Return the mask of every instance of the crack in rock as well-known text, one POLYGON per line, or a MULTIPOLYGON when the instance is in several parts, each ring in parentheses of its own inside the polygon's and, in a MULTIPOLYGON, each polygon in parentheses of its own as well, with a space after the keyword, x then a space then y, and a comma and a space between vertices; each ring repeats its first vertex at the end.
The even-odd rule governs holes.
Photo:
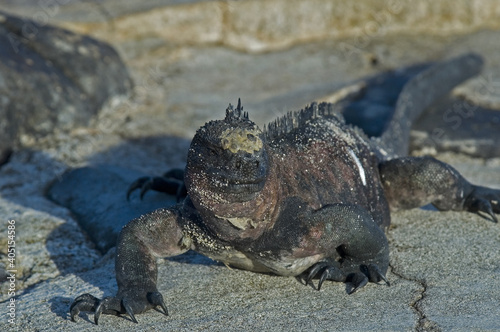
POLYGON ((397 270, 393 264, 389 264, 392 273, 398 277, 405 280, 419 284, 421 286, 421 290, 417 296, 415 300, 410 303, 410 306, 417 315, 418 317, 417 323, 415 327, 415 331, 419 332, 438 331, 442 331, 438 324, 429 319, 426 315, 423 306, 423 301, 427 296, 427 292, 428 286, 426 280, 407 276, 397 271, 397 270))

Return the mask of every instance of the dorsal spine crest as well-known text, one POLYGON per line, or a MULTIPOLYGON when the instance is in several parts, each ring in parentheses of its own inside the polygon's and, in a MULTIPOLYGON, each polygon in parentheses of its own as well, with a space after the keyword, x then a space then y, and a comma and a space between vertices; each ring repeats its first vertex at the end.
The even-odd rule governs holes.
POLYGON ((264 129, 265 137, 270 140, 278 138, 285 135, 298 128, 304 127, 308 121, 323 117, 332 117, 343 122, 343 119, 340 113, 335 109, 333 104, 329 103, 314 103, 297 112, 290 112, 270 123, 264 129))

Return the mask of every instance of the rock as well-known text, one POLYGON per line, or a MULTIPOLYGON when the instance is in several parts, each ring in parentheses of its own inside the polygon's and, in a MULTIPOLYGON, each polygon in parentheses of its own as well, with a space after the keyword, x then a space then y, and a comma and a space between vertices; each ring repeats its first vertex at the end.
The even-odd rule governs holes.
POLYGON ((222 44, 232 48, 248 51, 268 51, 280 49, 308 41, 345 37, 356 37, 353 44, 345 45, 345 49, 360 51, 372 37, 384 37, 390 33, 431 34, 443 35, 462 34, 487 28, 499 28, 499 2, 495 0, 482 0, 480 6, 474 2, 449 0, 409 2, 399 1, 359 1, 355 3, 332 0, 262 0, 240 1, 188 0, 158 0, 142 1, 128 0, 46 1, 8 0, 9 10, 26 14, 31 17, 58 22, 87 33, 109 37, 109 41, 124 43, 131 40, 155 39, 170 43, 205 44, 222 44))
MULTIPOLYGON (((9 262, 2 257, 2 265, 0 265, 0 301, 7 299, 8 295, 7 289, 8 283, 4 283, 8 270, 15 271, 16 279, 16 290, 21 290, 34 285, 44 280, 67 274, 76 273, 93 267, 99 257, 97 252, 90 247, 84 235, 74 219, 67 215, 58 217, 32 208, 14 204, 4 199, 0 199, 0 214, 15 222, 16 241, 16 254, 14 263, 11 267, 9 262)), ((4 230, 0 239, 1 250, 0 255, 4 256, 7 249, 7 218, 2 224, 4 230)))
POLYGON ((132 89, 132 82, 125 66, 116 52, 111 46, 87 36, 80 35, 58 28, 0 12, 0 117, 2 121, 0 127, 0 155, 5 163, 8 158, 8 151, 16 147, 28 144, 55 131, 63 131, 87 124, 111 98, 127 94, 132 89))
POLYGON ((4 216, 2 221, 0 243, 0 302, 8 299, 8 283, 4 283, 7 274, 6 270, 13 270, 16 277, 16 295, 20 295, 25 289, 43 281, 62 275, 77 273, 94 267, 99 257, 99 253, 94 249, 69 211, 51 202, 44 197, 44 187, 61 172, 64 166, 48 157, 45 153, 22 150, 14 153, 10 161, 0 169, 0 215, 4 216), (7 241, 15 241, 15 260, 11 262, 6 259, 8 245, 7 241), (7 238, 7 221, 13 221, 15 234, 13 238, 7 238))
POLYGON ((433 106, 417 121, 413 127, 411 139, 411 148, 415 153, 424 154, 434 154, 445 151, 451 151, 469 155, 474 157, 491 158, 500 156, 500 147, 498 143, 500 140, 500 112, 496 110, 487 109, 462 98, 458 97, 448 97, 433 106))

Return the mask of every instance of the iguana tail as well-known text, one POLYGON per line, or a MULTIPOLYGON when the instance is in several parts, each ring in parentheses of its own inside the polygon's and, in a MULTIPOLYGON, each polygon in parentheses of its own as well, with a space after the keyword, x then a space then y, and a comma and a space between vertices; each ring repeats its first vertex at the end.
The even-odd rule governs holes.
POLYGON ((384 159, 392 158, 396 156, 404 156, 408 154, 410 131, 412 123, 421 113, 438 99, 449 93, 453 88, 468 79, 478 74, 481 70, 483 65, 483 61, 482 57, 474 53, 470 53, 452 59, 445 62, 434 65, 420 73, 410 80, 404 87, 400 94, 396 103, 394 115, 383 134, 376 139, 376 143, 383 158, 384 159))

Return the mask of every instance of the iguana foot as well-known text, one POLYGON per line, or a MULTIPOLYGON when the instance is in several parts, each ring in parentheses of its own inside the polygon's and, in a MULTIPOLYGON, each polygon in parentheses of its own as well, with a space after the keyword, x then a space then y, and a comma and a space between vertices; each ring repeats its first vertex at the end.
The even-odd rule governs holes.
POLYGON ((147 191, 152 190, 165 193, 176 196, 178 202, 187 195, 186 187, 185 187, 183 179, 184 177, 184 171, 179 169, 174 169, 169 171, 160 177, 142 177, 133 182, 130 186, 127 191, 127 200, 129 200, 131 193, 137 189, 140 189, 140 199, 142 200, 144 196, 147 191))
POLYGON ((95 312, 96 309, 99 303, 99 299, 90 294, 86 293, 77 297, 72 303, 69 310, 70 311, 71 319, 74 323, 76 321, 75 318, 80 312, 95 312))
POLYGON ((97 326, 101 314, 121 315, 126 313, 134 323, 138 323, 135 317, 135 313, 141 313, 152 308, 161 307, 163 311, 162 313, 168 316, 168 312, 161 293, 157 292, 150 292, 144 297, 130 297, 126 296, 118 297, 107 297, 100 300, 92 295, 87 293, 79 296, 74 300, 70 307, 71 320, 75 322, 75 317, 81 312, 94 312, 94 321, 97 326))
POLYGON ((313 281, 311 280, 320 274, 320 276, 317 288, 318 292, 320 290, 322 285, 325 280, 329 280, 333 281, 342 282, 346 281, 346 277, 344 273, 337 267, 331 265, 325 262, 321 262, 314 265, 310 270, 308 275, 305 280, 306 285, 313 281))
POLYGON ((479 214, 481 212, 488 214, 494 222, 498 223, 498 220, 495 214, 500 214, 500 190, 479 186, 473 186, 471 193, 469 194, 464 203, 464 210, 465 210, 479 214))
POLYGON ((375 264, 361 265, 358 271, 344 273, 341 268, 325 262, 319 262, 311 268, 307 277, 305 280, 307 286, 314 277, 320 276, 317 288, 319 292, 324 281, 328 280, 347 283, 348 287, 348 294, 351 294, 363 287, 370 281, 376 283, 383 281, 389 286, 391 286, 385 275, 381 271, 379 267, 375 264))

